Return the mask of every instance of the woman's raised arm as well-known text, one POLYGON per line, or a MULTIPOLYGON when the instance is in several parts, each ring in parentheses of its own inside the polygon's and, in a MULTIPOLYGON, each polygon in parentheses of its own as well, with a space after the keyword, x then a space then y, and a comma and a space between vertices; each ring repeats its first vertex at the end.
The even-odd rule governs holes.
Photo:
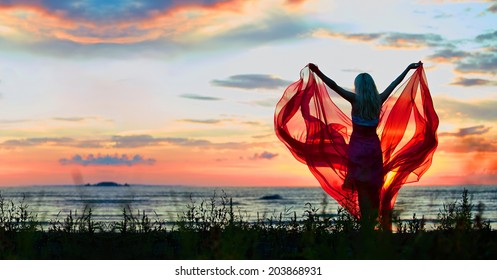
POLYGON ((395 79, 380 95, 381 101, 382 103, 386 101, 386 100, 391 94, 396 87, 400 84, 407 74, 411 69, 415 69, 422 65, 421 61, 417 63, 412 63, 395 79))
POLYGON ((321 72, 318 67, 314 64, 310 63, 308 66, 311 71, 318 75, 319 79, 320 77, 326 85, 336 92, 345 99, 351 103, 355 102, 355 94, 351 92, 344 89, 336 84, 336 82, 331 79, 321 72))

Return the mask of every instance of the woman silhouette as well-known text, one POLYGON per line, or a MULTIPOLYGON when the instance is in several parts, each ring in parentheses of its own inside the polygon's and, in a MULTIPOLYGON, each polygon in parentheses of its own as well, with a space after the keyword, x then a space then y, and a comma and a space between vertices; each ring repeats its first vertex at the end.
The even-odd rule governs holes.
POLYGON ((318 67, 311 63, 301 73, 301 79, 289 86, 276 108, 275 125, 277 136, 283 141, 298 160, 306 164, 325 190, 352 214, 361 219, 361 225, 371 229, 379 218, 384 229, 391 229, 391 212, 399 189, 406 182, 417 181, 430 165, 433 153, 437 145, 436 132, 438 125, 438 118, 435 113, 422 68, 422 62, 409 64, 409 66, 380 94, 371 76, 366 73, 359 74, 354 81, 355 93, 344 89, 320 71, 318 67), (353 105, 350 119, 331 100, 324 84, 353 105), (411 69, 418 69, 403 89, 401 94, 388 109, 382 108, 394 90, 404 79, 411 69), (414 132, 410 140, 404 138, 407 127, 414 132), (380 141, 377 131, 380 124, 382 128, 380 141))
POLYGON ((348 154, 348 166, 347 177, 345 178, 344 187, 357 191, 362 224, 369 226, 374 224, 374 220, 378 217, 379 206, 380 202, 380 191, 383 184, 383 162, 380 141, 376 131, 379 122, 381 107, 396 87, 400 84, 407 74, 410 69, 417 69, 422 63, 411 63, 382 93, 379 93, 372 77, 367 73, 362 73, 357 76, 354 81, 355 93, 346 90, 339 86, 331 79, 321 72, 317 66, 313 64, 309 64, 309 69, 316 74, 329 87, 346 100, 352 104, 352 117, 353 131, 350 138, 348 154))

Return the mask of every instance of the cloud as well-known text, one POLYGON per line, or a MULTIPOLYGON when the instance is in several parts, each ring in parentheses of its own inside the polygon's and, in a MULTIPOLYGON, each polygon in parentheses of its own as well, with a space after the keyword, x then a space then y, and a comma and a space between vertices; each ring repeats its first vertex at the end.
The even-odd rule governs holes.
POLYGON ((482 34, 478 35, 475 39, 479 42, 484 42, 486 41, 495 42, 496 39, 497 41, 497 31, 494 31, 494 32, 482 34))
POLYGON ((440 50, 437 50, 431 55, 427 58, 436 62, 454 62, 461 59, 465 57, 470 54, 468 52, 451 49, 444 49, 440 50))
POLYGON ((355 33, 351 34, 342 34, 342 36, 341 37, 345 39, 359 41, 368 42, 370 41, 377 40, 385 36, 385 34, 381 33, 355 33))
POLYGON ((435 19, 443 19, 450 18, 454 17, 454 14, 442 12, 433 17, 435 19))
POLYGON ((15 139, 5 141, 0 144, 0 147, 6 148, 29 147, 38 146, 47 144, 57 146, 66 146, 72 144, 74 144, 74 140, 72 138, 64 137, 42 137, 38 138, 15 139))
POLYGON ((497 48, 493 48, 488 50, 484 52, 476 52, 472 53, 461 59, 456 62, 456 70, 460 72, 467 73, 478 73, 489 74, 487 73, 496 74, 497 72, 497 48))
POLYGON ((113 56, 125 54, 141 55, 145 53, 154 55, 171 56, 186 50, 195 50, 200 51, 226 49, 234 46, 241 47, 257 44, 264 44, 270 41, 294 38, 309 31, 309 23, 301 20, 302 13, 298 7, 305 1, 274 0, 270 1, 226 0, 145 1, 123 0, 97 1, 57 1, 53 0, 39 1, 20 0, 13 3, 4 1, 0 2, 0 20, 3 31, 0 40, 0 47, 52 55, 61 57, 72 56, 100 55, 113 56))
POLYGON ((487 133, 491 128, 492 127, 485 127, 484 125, 480 125, 478 126, 474 126, 465 128, 461 128, 456 132, 444 132, 437 134, 440 136, 449 136, 462 137, 474 135, 479 135, 487 133))
POLYGON ((256 139, 260 139, 264 138, 273 137, 274 135, 272 132, 271 134, 257 135, 253 135, 252 138, 256 139))
POLYGON ((151 165, 155 164, 156 160, 151 158, 146 159, 140 155, 129 156, 125 154, 121 155, 99 155, 95 156, 92 154, 87 155, 89 156, 84 157, 80 155, 75 155, 69 159, 64 158, 59 160, 59 164, 66 165, 72 164, 86 166, 131 166, 143 164, 144 165, 151 165))
MULTIPOLYGON (((435 50, 433 54, 427 57, 432 61, 440 63, 451 63, 455 65, 455 71, 463 73, 490 74, 497 74, 497 46, 494 45, 497 40, 497 31, 492 32, 484 33, 479 35, 474 38, 473 42, 479 45, 480 47, 472 51, 468 51, 458 50, 455 44, 448 42, 446 43, 446 47, 442 44, 442 49, 435 50)), ((494 82, 474 79, 461 79, 455 83, 453 83, 465 86, 482 85, 494 85, 494 82)))
POLYGON ((423 34, 398 33, 397 33, 388 33, 381 41, 382 45, 390 47, 399 48, 410 48, 431 47, 435 47, 440 46, 446 44, 444 40, 440 35, 431 33, 423 34))
MULTIPOLYGON (((376 47, 384 47, 406 49, 413 49, 427 47, 437 48, 433 54, 429 55, 427 59, 440 63, 454 63, 456 71, 464 73, 493 74, 497 74, 497 48, 493 45, 474 51, 469 52, 456 49, 454 42, 444 39, 441 35, 430 33, 425 34, 415 33, 402 33, 394 32, 372 33, 339 33, 323 29, 319 29, 312 34, 317 37, 326 37, 370 43, 376 43, 376 47)), ((478 43, 494 43, 497 38, 497 31, 478 35, 474 40, 478 43)), ((495 85, 492 81, 487 82, 483 80, 465 80, 459 79, 455 84, 467 86, 477 85, 495 85)))
POLYGON ((75 141, 75 144, 70 147, 83 148, 105 148, 109 147, 108 143, 109 142, 101 139, 91 139, 89 140, 81 140, 75 141))
POLYGON ((235 150, 242 149, 247 149, 256 146, 265 144, 254 143, 236 142, 222 142, 216 143, 206 140, 200 139, 178 138, 165 138, 164 142, 169 144, 188 147, 193 147, 207 149, 231 149, 235 150))
POLYGON ((111 136, 107 138, 85 139, 77 139, 65 137, 48 137, 17 139, 11 139, 0 143, 0 148, 9 149, 28 147, 35 147, 47 145, 50 146, 80 148, 109 148, 126 149, 146 147, 163 146, 169 145, 185 147, 208 149, 246 149, 254 147, 258 147, 267 145, 267 143, 226 142, 213 142, 203 139, 195 139, 180 137, 154 137, 150 135, 131 135, 127 136, 111 136))
POLYGON ((86 140, 77 140, 72 138, 66 137, 37 137, 33 138, 11 139, 0 143, 0 148, 10 149, 26 147, 36 147, 45 145, 61 147, 88 148, 101 148, 105 146, 105 141, 100 139, 86 140))
POLYGON ((218 124, 223 122, 223 120, 215 119, 182 119, 177 121, 184 122, 194 123, 201 124, 218 124))
POLYGON ((90 121, 105 122, 114 122, 111 120, 96 116, 85 116, 83 117, 53 117, 52 120, 64 122, 70 122, 74 123, 90 121))
POLYGON ((260 154, 256 153, 253 157, 250 158, 253 160, 266 159, 270 160, 278 156, 278 154, 272 153, 265 151, 264 152, 260 154))
POLYGON ((206 149, 245 149, 262 144, 253 143, 235 142, 225 142, 215 143, 208 140, 202 139, 195 139, 179 137, 158 137, 156 138, 149 135, 133 135, 129 136, 113 136, 112 139, 113 143, 112 148, 136 148, 149 146, 172 145, 186 147, 192 147, 206 149))
MULTIPOLYGON (((44 10, 48 13, 53 13, 61 17, 74 18, 80 21, 90 21, 99 22, 104 24, 109 22, 116 21, 124 17, 128 17, 136 19, 146 17, 155 10, 164 10, 172 8, 178 4, 171 1, 166 1, 144 0, 139 1, 119 0, 95 1, 69 1, 47 0, 38 1, 28 0, 16 0, 14 5, 11 1, 1 1, 4 8, 14 8, 18 7, 29 8, 44 10)), ((184 1, 187 2, 197 2, 200 4, 207 1, 184 1)))
POLYGON ((497 120, 497 100, 491 99, 478 101, 474 102, 464 101, 453 99, 441 97, 435 97, 434 100, 436 105, 437 111, 441 119, 451 119, 455 118, 460 119, 462 118, 476 120, 493 121, 497 120))
POLYGON ((443 151, 453 153, 465 153, 476 152, 480 153, 487 152, 497 152, 497 141, 494 139, 479 137, 471 136, 473 137, 467 137, 459 138, 459 140, 444 141, 440 143, 437 149, 439 151, 443 151))
MULTIPOLYGON (((440 50, 436 50, 432 55, 428 56, 428 59, 440 63, 454 63, 456 71, 464 73, 491 74, 497 74, 497 47, 493 46, 485 47, 472 52, 458 50, 453 48, 444 48, 440 50)), ((479 35, 486 39, 480 39, 480 42, 489 41, 494 43, 495 39, 490 37, 495 37, 495 33, 479 35)))
POLYGON ((245 121, 229 118, 225 118, 221 119, 181 119, 176 121, 198 124, 214 124, 229 123, 239 125, 244 125, 256 127, 267 127, 268 125, 267 123, 259 121, 245 121))
POLYGON ((55 120, 60 121, 73 122, 80 122, 85 120, 87 118, 79 117, 56 117, 52 119, 55 120))
POLYGON ((267 124, 263 122, 255 121, 244 121, 241 123, 246 125, 259 127, 263 126, 267 126, 267 124))
POLYGON ((287 86, 292 83, 290 82, 271 75, 261 74, 245 74, 243 75, 237 75, 231 76, 224 80, 214 80, 210 83, 217 86, 237 88, 246 89, 275 89, 287 86))
POLYGON ((0 5, 2 24, 19 33, 35 35, 43 39, 69 41, 84 44, 98 44, 102 43, 119 44, 126 44, 154 40, 163 37, 170 37, 188 27, 197 27, 199 21, 205 20, 205 14, 215 14, 221 10, 229 8, 230 3, 225 3, 226 7, 221 7, 224 1, 124 1, 120 0, 102 1, 80 1, 76 3, 69 1, 25 1, 21 0, 13 4, 6 4, 0 5), (191 21, 188 25, 178 23, 188 19, 188 13, 191 21))
POLYGON ((113 147, 118 148, 134 148, 148 146, 153 146, 158 145, 161 143, 161 139, 152 137, 153 136, 147 135, 132 135, 130 136, 112 136, 111 139, 113 142, 113 147))
POLYGON ((447 45, 447 41, 445 41, 443 37, 437 34, 429 33, 424 34, 416 33, 383 32, 379 33, 344 33, 334 32, 322 29, 314 31, 313 36, 318 37, 324 37, 337 38, 347 40, 364 42, 368 43, 373 42, 377 42, 378 47, 402 48, 413 49, 427 47, 437 47, 447 45))
POLYGON ((206 101, 218 101, 223 99, 215 97, 207 96, 192 94, 183 94, 179 97, 190 99, 206 101))
POLYGON ((149 135, 133 135, 129 136, 112 136, 112 140, 114 143, 113 148, 135 148, 149 146, 154 146, 166 144, 170 144, 182 146, 205 146, 210 144, 210 142, 206 140, 199 140, 184 138, 177 137, 177 138, 174 137, 156 138, 149 135))
POLYGON ((33 138, 10 139, 0 143, 0 148, 10 149, 27 147, 52 146, 61 147, 84 148, 100 148, 109 147, 109 139, 76 139, 68 137, 35 137, 33 138))
POLYGON ((21 123, 30 122, 33 120, 29 119, 0 119, 0 124, 16 124, 21 123))
POLYGON ((458 85, 467 87, 476 86, 497 86, 497 81, 487 80, 488 79, 470 78, 459 78, 450 84, 454 85, 458 85))

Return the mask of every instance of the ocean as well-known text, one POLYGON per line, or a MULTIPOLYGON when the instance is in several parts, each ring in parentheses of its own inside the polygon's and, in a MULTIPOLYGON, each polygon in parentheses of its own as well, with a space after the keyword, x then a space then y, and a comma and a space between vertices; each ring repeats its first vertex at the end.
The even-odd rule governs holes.
MULTIPOLYGON (((279 217, 281 212, 283 219, 288 219, 296 213, 298 219, 302 218, 305 211, 309 207, 309 203, 321 213, 323 209, 329 214, 335 214, 339 205, 332 199, 319 187, 207 187, 130 185, 118 187, 64 186, 0 187, 0 193, 4 200, 11 200, 17 203, 23 200, 29 206, 28 211, 36 215, 38 220, 47 225, 48 221, 58 219, 62 222, 70 211, 81 213, 85 207, 91 207, 95 220, 105 222, 121 221, 123 208, 130 208, 135 213, 144 211, 154 220, 156 212, 160 218, 172 223, 194 202, 197 206, 204 200, 210 203, 210 199, 214 197, 219 204, 220 197, 224 195, 232 199, 235 212, 243 214, 246 220, 254 221, 259 217, 279 217)), ((490 221, 493 230, 497 227, 497 186, 405 186, 399 193, 394 209, 401 219, 407 220, 412 218, 414 212, 417 218, 424 216, 428 222, 427 229, 433 226, 433 222, 445 204, 460 200, 464 189, 468 190, 472 202, 475 206, 481 202, 484 206, 483 219, 490 221)))

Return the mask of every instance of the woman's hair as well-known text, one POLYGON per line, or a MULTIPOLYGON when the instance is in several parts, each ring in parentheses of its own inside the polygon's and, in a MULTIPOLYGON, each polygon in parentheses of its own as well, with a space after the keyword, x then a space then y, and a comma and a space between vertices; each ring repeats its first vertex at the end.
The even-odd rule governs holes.
POLYGON ((360 117, 364 119, 371 120, 379 118, 381 107, 381 101, 379 93, 373 79, 370 74, 364 73, 360 73, 356 78, 354 82, 355 86, 356 98, 356 107, 357 111, 355 113, 360 117))

